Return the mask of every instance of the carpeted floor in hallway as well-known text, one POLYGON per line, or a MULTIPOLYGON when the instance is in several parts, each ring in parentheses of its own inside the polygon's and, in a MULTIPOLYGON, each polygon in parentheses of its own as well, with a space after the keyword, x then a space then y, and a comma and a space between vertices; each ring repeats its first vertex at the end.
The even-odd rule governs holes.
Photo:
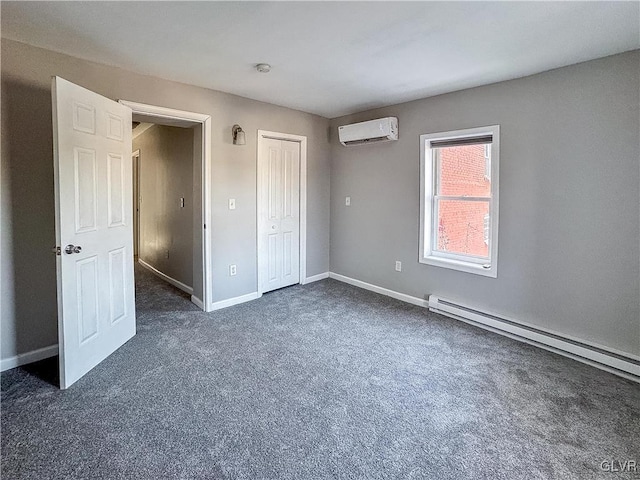
POLYGON ((640 460, 640 385, 563 357, 370 292, 331 280, 274 291, 255 301, 206 314, 190 303, 185 295, 142 269, 137 270, 138 334, 69 390, 60 391, 55 384, 57 358, 2 373, 1 433, 2 479, 392 479, 547 479, 636 478, 629 473, 603 471, 602 461, 640 460))

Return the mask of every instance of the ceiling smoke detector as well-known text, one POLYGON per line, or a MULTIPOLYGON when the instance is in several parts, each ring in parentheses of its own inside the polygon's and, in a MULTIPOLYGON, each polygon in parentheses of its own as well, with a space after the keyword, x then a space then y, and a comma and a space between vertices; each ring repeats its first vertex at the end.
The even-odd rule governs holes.
POLYGON ((271 68, 271 65, 264 63, 260 63, 255 66, 256 70, 261 73, 266 73, 270 72, 271 68))

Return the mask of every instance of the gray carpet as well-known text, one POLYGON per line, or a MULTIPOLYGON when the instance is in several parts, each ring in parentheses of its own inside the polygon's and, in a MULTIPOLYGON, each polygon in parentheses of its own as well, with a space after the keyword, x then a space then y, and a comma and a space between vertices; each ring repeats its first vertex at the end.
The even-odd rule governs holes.
POLYGON ((138 335, 66 392, 54 387, 56 359, 2 373, 2 479, 168 479, 172 478, 225 479, 541 479, 640 478, 640 474, 602 472, 601 461, 640 460, 640 385, 571 360, 393 300, 331 280, 275 291, 252 302, 204 315, 179 292, 145 271, 137 270, 138 335))

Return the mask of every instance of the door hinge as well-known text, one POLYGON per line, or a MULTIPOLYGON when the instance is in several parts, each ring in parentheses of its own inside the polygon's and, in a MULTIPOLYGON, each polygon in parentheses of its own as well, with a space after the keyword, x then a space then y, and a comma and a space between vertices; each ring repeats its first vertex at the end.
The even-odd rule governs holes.
POLYGON ((56 246, 52 248, 52 253, 53 253, 57 255, 61 255, 61 248, 60 246, 56 246))

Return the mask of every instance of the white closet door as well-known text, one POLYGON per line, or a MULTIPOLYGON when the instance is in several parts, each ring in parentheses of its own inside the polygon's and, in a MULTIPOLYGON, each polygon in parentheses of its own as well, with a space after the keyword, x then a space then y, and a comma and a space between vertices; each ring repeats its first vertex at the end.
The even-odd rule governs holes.
POLYGON ((300 144, 296 142, 272 139, 265 139, 260 153, 259 178, 262 187, 260 229, 262 233, 260 239, 262 255, 261 275, 262 281, 262 293, 299 283, 300 257, 300 144))

